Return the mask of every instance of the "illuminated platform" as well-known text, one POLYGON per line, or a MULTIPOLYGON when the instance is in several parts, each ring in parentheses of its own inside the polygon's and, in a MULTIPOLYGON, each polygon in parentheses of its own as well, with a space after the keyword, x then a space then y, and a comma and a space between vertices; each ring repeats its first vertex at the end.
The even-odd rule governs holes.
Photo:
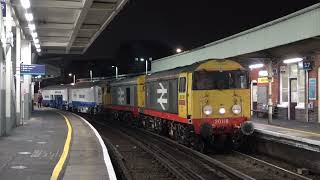
POLYGON ((116 179, 116 177, 106 148, 100 136, 94 128, 85 120, 71 113, 48 109, 42 109, 40 110, 35 110, 31 119, 22 126, 15 129, 10 136, 0 138, 0 179, 10 179, 14 180, 23 179, 41 180, 46 179, 116 179))
POLYGON ((297 121, 289 120, 273 120, 272 124, 268 124, 267 120, 261 119, 254 119, 255 132, 258 137, 265 139, 274 141, 285 144, 291 145, 296 147, 305 149, 317 152, 320 152, 320 124, 314 123, 306 123, 297 121))

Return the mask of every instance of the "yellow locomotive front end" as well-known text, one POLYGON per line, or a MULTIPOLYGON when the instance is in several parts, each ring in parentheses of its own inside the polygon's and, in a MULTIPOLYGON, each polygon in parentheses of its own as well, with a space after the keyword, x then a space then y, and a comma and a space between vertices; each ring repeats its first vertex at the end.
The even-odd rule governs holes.
POLYGON ((228 60, 210 60, 197 67, 192 74, 192 80, 190 80, 189 92, 189 101, 190 105, 188 109, 189 115, 191 117, 195 132, 203 138, 211 141, 219 139, 223 141, 227 138, 229 138, 236 142, 239 135, 249 135, 253 133, 253 126, 247 122, 250 118, 250 92, 248 71, 245 69, 237 62, 228 60))

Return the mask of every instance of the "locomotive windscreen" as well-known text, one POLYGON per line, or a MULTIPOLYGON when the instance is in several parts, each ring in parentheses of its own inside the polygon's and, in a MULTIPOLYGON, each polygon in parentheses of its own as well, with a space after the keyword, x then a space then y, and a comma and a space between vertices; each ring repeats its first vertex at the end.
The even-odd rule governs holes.
POLYGON ((198 71, 194 72, 193 81, 193 90, 203 90, 222 89, 246 89, 249 87, 248 72, 246 71, 236 70, 232 70, 234 71, 198 71))

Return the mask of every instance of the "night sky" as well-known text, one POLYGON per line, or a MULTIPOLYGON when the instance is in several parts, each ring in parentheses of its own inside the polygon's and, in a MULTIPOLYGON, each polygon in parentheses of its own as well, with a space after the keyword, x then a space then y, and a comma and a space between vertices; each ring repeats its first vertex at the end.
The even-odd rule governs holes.
POLYGON ((251 28, 294 12, 319 2, 315 0, 290 0, 246 1, 236 1, 226 0, 222 1, 206 0, 130 0, 124 8, 92 45, 83 56, 66 56, 61 58, 61 64, 64 74, 71 72, 79 74, 79 77, 89 77, 88 69, 93 69, 95 76, 107 76, 114 73, 110 65, 118 65, 120 73, 130 73, 144 70, 144 64, 135 62, 136 57, 152 58, 155 59, 167 56, 173 54, 178 47, 184 50, 189 50, 234 34, 251 28))

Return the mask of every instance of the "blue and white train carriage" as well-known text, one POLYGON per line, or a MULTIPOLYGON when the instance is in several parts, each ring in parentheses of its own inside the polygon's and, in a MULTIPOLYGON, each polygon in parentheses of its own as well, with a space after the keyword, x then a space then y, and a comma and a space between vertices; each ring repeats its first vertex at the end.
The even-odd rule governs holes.
POLYGON ((71 100, 71 104, 69 105, 72 109, 73 111, 85 113, 94 114, 99 111, 102 107, 102 91, 101 82, 80 82, 71 87, 71 97, 70 95, 71 100))
POLYGON ((69 97, 70 95, 70 90, 69 85, 56 85, 52 86, 49 86, 42 89, 41 91, 43 99, 42 104, 47 107, 51 107, 55 108, 68 110, 68 106, 70 103, 71 102, 69 97))

